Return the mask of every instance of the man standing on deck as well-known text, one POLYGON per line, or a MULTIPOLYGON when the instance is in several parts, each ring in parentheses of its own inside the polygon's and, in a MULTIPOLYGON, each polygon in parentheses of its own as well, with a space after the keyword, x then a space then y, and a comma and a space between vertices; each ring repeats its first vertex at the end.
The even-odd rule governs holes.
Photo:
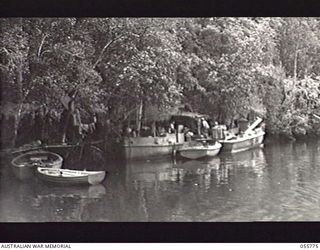
POLYGON ((208 137, 208 132, 210 128, 210 127, 207 121, 203 118, 201 118, 202 132, 203 135, 204 133, 205 137, 208 137))

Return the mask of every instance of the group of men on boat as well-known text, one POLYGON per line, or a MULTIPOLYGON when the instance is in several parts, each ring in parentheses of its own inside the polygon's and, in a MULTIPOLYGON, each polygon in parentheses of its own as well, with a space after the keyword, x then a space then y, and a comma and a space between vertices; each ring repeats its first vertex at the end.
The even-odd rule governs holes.
POLYGON ((162 122, 152 122, 149 126, 147 125, 141 127, 140 134, 134 126, 129 126, 125 127, 124 132, 124 136, 129 137, 163 137, 167 134, 178 133, 183 133, 185 136, 185 141, 190 141, 194 137, 211 138, 216 140, 224 138, 224 132, 227 126, 221 125, 216 121, 214 121, 205 117, 194 118, 194 123, 187 122, 175 121, 172 117, 170 121, 162 122))

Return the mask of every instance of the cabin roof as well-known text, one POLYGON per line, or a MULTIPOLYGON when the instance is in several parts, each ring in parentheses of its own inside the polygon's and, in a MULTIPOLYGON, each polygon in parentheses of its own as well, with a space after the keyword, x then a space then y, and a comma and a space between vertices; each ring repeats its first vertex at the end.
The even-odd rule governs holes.
POLYGON ((209 115, 192 112, 184 111, 179 111, 170 115, 173 116, 181 116, 193 118, 209 118, 209 115))

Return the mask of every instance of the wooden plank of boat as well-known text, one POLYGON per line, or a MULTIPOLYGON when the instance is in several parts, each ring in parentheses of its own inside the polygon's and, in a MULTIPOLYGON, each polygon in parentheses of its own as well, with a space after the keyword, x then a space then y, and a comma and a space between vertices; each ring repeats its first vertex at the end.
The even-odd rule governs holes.
POLYGON ((185 146, 180 149, 179 148, 179 153, 182 157, 190 159, 197 159, 205 157, 213 157, 217 155, 219 153, 222 146, 219 142, 216 142, 216 143, 212 145, 208 144, 207 145, 203 144, 199 145, 189 145, 185 146))
POLYGON ((244 134, 247 134, 254 131, 254 130, 263 120, 262 118, 258 117, 257 117, 256 121, 251 124, 246 130, 245 132, 244 130, 244 134))
POLYGON ((37 169, 37 173, 40 178, 47 181, 56 183, 67 184, 88 184, 95 185, 101 183, 104 179, 106 174, 105 171, 85 171, 87 170, 82 171, 78 170, 62 169, 54 169, 50 168, 38 167, 37 169))
POLYGON ((32 151, 20 155, 14 158, 11 162, 12 168, 14 173, 19 179, 24 180, 22 179, 27 179, 33 176, 36 167, 42 166, 43 167, 59 169, 62 166, 63 162, 63 158, 58 154, 52 152, 44 151, 32 151))

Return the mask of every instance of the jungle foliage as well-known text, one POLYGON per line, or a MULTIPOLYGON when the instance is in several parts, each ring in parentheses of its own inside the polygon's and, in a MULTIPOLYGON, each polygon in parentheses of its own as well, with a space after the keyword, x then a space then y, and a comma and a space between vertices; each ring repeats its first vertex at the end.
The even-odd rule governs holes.
POLYGON ((144 107, 152 106, 164 110, 182 103, 188 103, 194 111, 208 114, 220 122, 228 124, 236 117, 245 116, 252 110, 262 113, 266 119, 268 133, 291 135, 320 134, 319 123, 311 114, 320 114, 320 41, 320 18, 315 18, 13 18, 0 20, 0 59, 2 102, 2 128, 7 130, 5 144, 13 147, 25 131, 19 135, 19 128, 33 123, 37 116, 48 114, 48 122, 42 126, 50 130, 46 136, 54 140, 61 131, 61 114, 65 108, 62 101, 64 97, 74 98, 74 102, 84 120, 89 120, 93 113, 98 113, 102 126, 107 128, 103 136, 120 135, 121 131, 120 125, 137 112, 142 103, 144 107))

